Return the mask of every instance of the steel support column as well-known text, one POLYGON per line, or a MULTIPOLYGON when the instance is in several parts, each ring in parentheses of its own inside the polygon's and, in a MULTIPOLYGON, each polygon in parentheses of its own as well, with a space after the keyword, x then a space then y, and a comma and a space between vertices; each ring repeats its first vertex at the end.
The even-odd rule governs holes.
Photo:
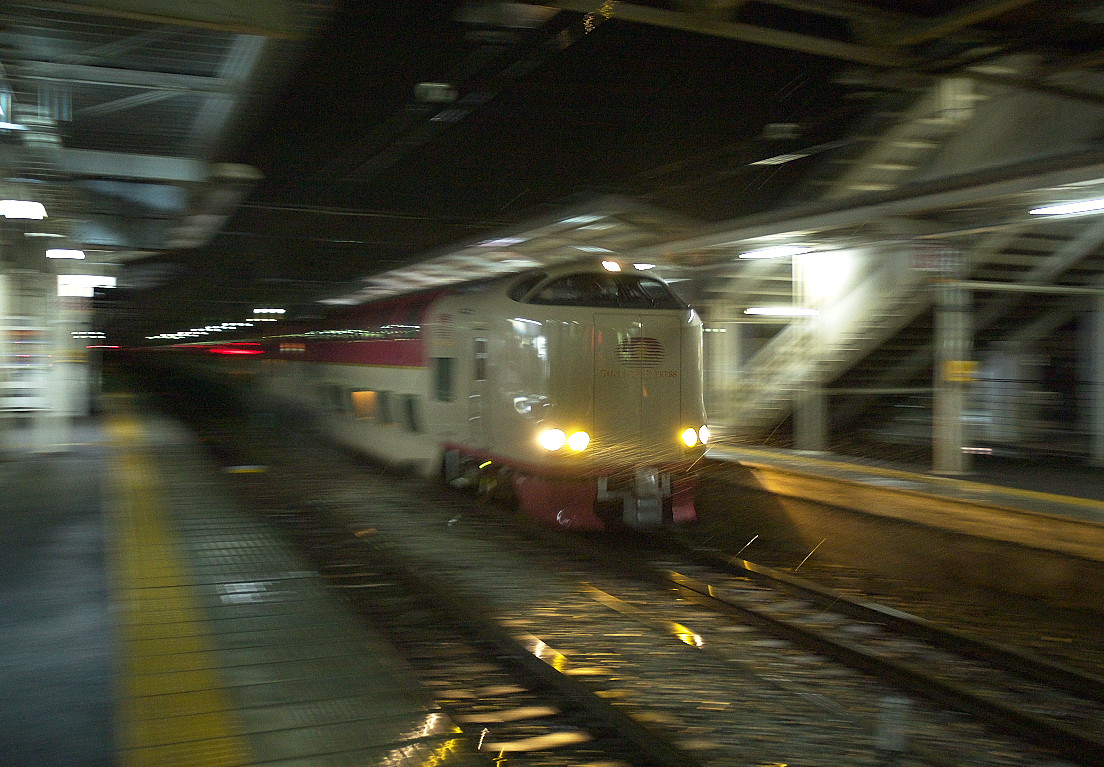
POLYGON ((821 299, 812 288, 810 270, 812 256, 800 255, 793 258, 793 285, 795 306, 818 311, 817 315, 800 320, 805 342, 798 348, 805 358, 801 362, 801 385, 795 395, 793 409, 794 447, 800 451, 821 452, 828 449, 828 427, 827 396, 825 392, 821 362, 826 357, 826 345, 823 315, 819 313, 823 308, 821 299))
POLYGON ((1090 378, 1089 382, 1090 418, 1089 416, 1090 458, 1093 465, 1104 466, 1104 296, 1096 299, 1092 315, 1092 328, 1090 336, 1089 361, 1090 378))
POLYGON ((963 451, 967 439, 964 416, 966 408, 968 387, 974 376, 974 364, 971 360, 972 344, 972 312, 970 291, 951 280, 936 282, 935 326, 933 383, 934 391, 932 435, 934 473, 958 475, 968 473, 970 468, 968 454, 963 451))
POLYGON ((705 330, 703 334, 704 390, 707 417, 713 424, 730 418, 732 391, 741 374, 743 348, 742 327, 740 323, 724 319, 732 314, 725 304, 706 305, 705 330))

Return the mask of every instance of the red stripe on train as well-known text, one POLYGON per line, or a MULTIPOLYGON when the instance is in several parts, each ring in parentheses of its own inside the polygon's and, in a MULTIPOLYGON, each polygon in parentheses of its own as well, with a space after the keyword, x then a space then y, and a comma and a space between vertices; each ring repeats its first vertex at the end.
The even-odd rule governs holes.
POLYGON ((299 354, 296 358, 314 362, 326 363, 418 367, 426 367, 425 346, 423 339, 402 339, 370 340, 350 342, 311 342, 306 345, 305 352, 299 354))

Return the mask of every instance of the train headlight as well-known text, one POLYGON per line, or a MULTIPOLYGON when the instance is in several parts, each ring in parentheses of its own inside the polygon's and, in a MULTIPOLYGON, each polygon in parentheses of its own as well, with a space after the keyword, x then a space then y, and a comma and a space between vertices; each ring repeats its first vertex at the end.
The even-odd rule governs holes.
POLYGON ((567 444, 574 452, 582 452, 588 447, 590 438, 588 433, 584 431, 579 431, 573 433, 567 437, 567 444))
POLYGON ((708 443, 711 435, 711 431, 707 425, 703 425, 698 431, 698 437, 701 443, 704 445, 708 443))
POLYGON ((566 434, 561 429, 549 429, 542 432, 538 435, 538 441, 541 446, 550 451, 556 451, 563 447, 567 440, 566 434))
POLYGON ((693 428, 686 428, 680 435, 682 440, 687 447, 692 447, 698 443, 698 432, 693 428))

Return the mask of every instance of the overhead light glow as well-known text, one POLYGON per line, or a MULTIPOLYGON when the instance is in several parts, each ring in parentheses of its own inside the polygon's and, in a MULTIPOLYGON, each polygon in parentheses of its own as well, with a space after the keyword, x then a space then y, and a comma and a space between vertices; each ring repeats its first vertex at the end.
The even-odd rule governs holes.
POLYGON ((83 250, 75 249, 69 249, 54 248, 47 249, 45 254, 47 258, 56 259, 85 259, 86 255, 83 250))
POLYGON ((745 259, 768 259, 790 257, 806 253, 812 252, 813 248, 793 245, 779 245, 745 252, 740 254, 738 258, 745 259))
POLYGON ((1078 202, 1052 205, 1036 208, 1029 211, 1030 215, 1070 215, 1074 214, 1104 211, 1104 199, 1094 199, 1078 202))
POLYGON ((648 270, 653 269, 657 266, 655 264, 647 263, 634 263, 633 267, 638 270, 648 270))
POLYGON ((47 217, 47 213, 42 203, 32 201, 16 200, 0 200, 0 215, 10 219, 17 219, 40 220, 47 217))
POLYGON ((750 307, 744 310, 744 313, 750 315, 773 316, 787 317, 816 316, 820 314, 819 310, 799 307, 793 307, 776 306, 772 307, 750 307))
POLYGON ((608 271, 613 272, 617 272, 621 271, 621 266, 617 262, 611 261, 603 261, 602 266, 608 271))

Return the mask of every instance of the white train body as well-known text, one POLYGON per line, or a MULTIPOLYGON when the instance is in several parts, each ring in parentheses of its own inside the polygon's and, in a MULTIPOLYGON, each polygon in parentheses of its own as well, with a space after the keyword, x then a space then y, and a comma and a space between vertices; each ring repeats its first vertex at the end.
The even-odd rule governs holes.
POLYGON ((223 344, 222 351, 264 351, 232 358, 248 363, 270 393, 319 412, 327 430, 340 442, 383 460, 411 466, 428 475, 442 470, 449 481, 516 497, 524 511, 545 522, 577 529, 597 529, 622 524, 638 528, 694 519, 692 466, 705 451, 706 430, 702 394, 702 331, 699 317, 656 278, 630 270, 612 273, 597 267, 564 267, 366 305, 323 327, 278 333, 249 348, 223 344))

